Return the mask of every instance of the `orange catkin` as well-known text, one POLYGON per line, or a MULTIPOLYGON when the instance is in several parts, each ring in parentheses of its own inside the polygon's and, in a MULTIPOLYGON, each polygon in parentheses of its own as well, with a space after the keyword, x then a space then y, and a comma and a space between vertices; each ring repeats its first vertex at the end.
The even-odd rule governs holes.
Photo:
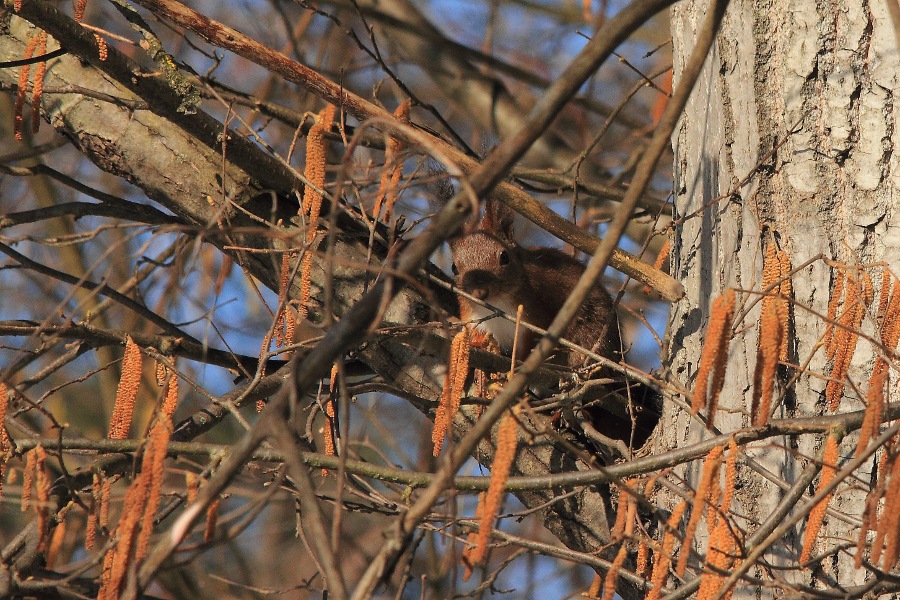
POLYGON ((66 532, 66 524, 65 520, 61 520, 56 526, 52 535, 46 555, 45 564, 46 568, 52 570, 56 564, 59 557, 59 555, 66 532))
POLYGON ((39 550, 43 550, 49 541, 47 535, 49 532, 48 524, 50 500, 50 494, 52 483, 48 474, 45 468, 45 464, 47 456, 46 452, 42 445, 38 444, 34 449, 36 455, 34 468, 35 492, 37 501, 35 505, 37 516, 37 528, 40 535, 39 550))
POLYGON ((88 517, 85 536, 85 550, 92 550, 95 544, 98 525, 98 519, 100 504, 101 488, 101 479, 99 474, 95 473, 93 475, 92 482, 90 511, 88 517))
POLYGON ((77 1, 74 13, 74 19, 76 23, 80 23, 82 21, 85 11, 87 0, 77 0, 77 1))
POLYGON ((290 312, 287 307, 287 300, 290 283, 291 263, 297 256, 297 252, 283 252, 279 279, 278 306, 281 308, 274 331, 276 347, 280 347, 292 343, 292 338, 287 336, 286 331, 290 312))
MULTIPOLYGON (((778 252, 777 247, 775 243, 768 243, 763 263, 763 271, 762 288, 767 289, 775 284, 781 276, 781 269, 777 254, 778 252)), ((763 303, 767 302, 772 303, 777 299, 767 294, 763 299, 763 303)), ((776 288, 775 293, 779 292, 776 288)))
POLYGON ((889 269, 883 267, 882 272, 882 277, 879 296, 879 303, 876 315, 876 318, 883 323, 890 299, 892 288, 892 277, 889 269))
POLYGON ((867 271, 863 271, 861 277, 862 280, 861 285, 861 293, 865 306, 869 307, 874 300, 874 285, 869 272, 867 271))
POLYGON ((710 489, 712 488, 714 479, 718 478, 719 470, 723 458, 724 446, 716 446, 709 453, 704 461, 702 475, 694 496, 693 505, 688 523, 685 529, 683 540, 679 553, 679 559, 675 571, 679 577, 683 576, 690 554, 690 550, 694 535, 699 524, 703 514, 707 510, 710 489))
POLYGON ((25 454, 26 462, 23 475, 23 479, 21 501, 20 507, 22 512, 26 512, 30 508, 30 504, 37 456, 36 447, 25 454))
POLYGON ((664 74, 660 84, 661 89, 666 93, 659 94, 656 101, 653 105, 650 112, 652 126, 654 130, 661 120, 671 95, 673 79, 673 73, 671 69, 664 74))
POLYGON ((101 486, 98 507, 98 524, 102 527, 106 528, 109 524, 109 516, 111 493, 111 480, 101 475, 101 486))
POLYGON ((195 474, 188 471, 189 472, 185 472, 185 500, 187 505, 195 501, 197 497, 199 489, 199 483, 198 478, 195 474))
POLYGON ((859 337, 857 333, 865 312, 860 285, 852 280, 848 282, 845 298, 845 311, 839 320, 841 327, 836 330, 832 339, 833 355, 833 364, 825 394, 830 411, 834 412, 838 409, 850 364, 856 348, 859 337))
POLYGON ((775 244, 771 243, 767 248, 763 269, 763 289, 767 290, 783 280, 763 298, 761 314, 756 365, 754 375, 754 386, 751 409, 751 419, 754 426, 764 426, 768 420, 777 372, 778 361, 786 359, 788 344, 789 306, 787 299, 791 293, 791 284, 788 275, 790 271, 790 262, 786 253, 777 249, 775 244))
POLYGON ((133 411, 140 383, 142 368, 142 355, 140 349, 130 336, 126 336, 126 344, 125 353, 122 365, 121 374, 109 428, 108 438, 114 440, 121 440, 127 438, 132 418, 133 411))
POLYGON ((331 129, 336 111, 334 105, 329 105, 320 112, 315 123, 311 128, 307 138, 306 153, 306 161, 304 175, 311 184, 304 187, 303 209, 310 218, 308 222, 310 229, 307 234, 307 241, 311 241, 316 236, 316 228, 322 200, 322 195, 316 188, 323 189, 325 181, 326 149, 325 133, 331 129))
POLYGON ((98 47, 98 57, 101 62, 105 62, 108 57, 108 46, 106 41, 103 37, 96 33, 95 32, 94 37, 98 47))
MULTIPOLYGON (((786 332, 788 328, 789 316, 789 305, 787 300, 791 293, 791 282, 788 276, 790 269, 790 260, 786 252, 777 249, 775 244, 771 243, 767 248, 763 269, 763 289, 768 290, 762 301, 762 314, 773 310, 778 316, 782 331, 786 332)), ((782 344, 784 348, 779 351, 779 357, 783 359, 786 355, 786 336, 782 336, 782 344)))
POLYGON ((211 502, 207 510, 206 517, 206 521, 204 535, 204 542, 209 542, 213 539, 218 518, 221 499, 217 497, 216 499, 211 502))
POLYGON ((173 417, 175 410, 177 406, 179 389, 178 384, 178 377, 177 373, 173 371, 167 383, 166 394, 162 405, 161 412, 170 419, 173 417))
POLYGON ((309 183, 305 186, 301 208, 306 218, 307 228, 306 237, 307 247, 301 262, 300 277, 300 303, 298 307, 299 322, 306 318, 311 297, 311 278, 313 245, 318 234, 318 221, 321 210, 322 196, 319 190, 324 189, 326 166, 326 147, 325 133, 331 129, 336 110, 333 105, 329 105, 319 113, 315 124, 311 127, 307 139, 304 175, 309 183))
POLYGON ((113 537, 116 542, 114 547, 105 557, 98 600, 113 600, 118 598, 130 563, 134 557, 133 553, 136 533, 143 514, 147 487, 147 480, 142 472, 130 485, 125 496, 122 512, 113 537))
MULTIPOLYGON (((814 548, 816 539, 823 522, 832 494, 830 493, 814 506, 810 512, 804 538, 803 546, 799 561, 802 564, 809 561, 814 548)), ((822 457, 822 469, 817 489, 817 493, 829 485, 835 476, 838 459, 838 441, 834 435, 828 435, 822 457)))
POLYGON ((844 275, 842 271, 837 271, 834 285, 828 306, 826 328, 823 343, 826 349, 826 354, 829 359, 833 357, 833 338, 835 330, 834 322, 837 317, 837 310, 842 298, 844 289, 844 275))
POLYGON ((890 299, 884 312, 884 316, 882 320, 881 336, 882 342, 888 350, 894 351, 900 338, 900 286, 895 285, 890 299))
POLYGON ((718 475, 711 482, 707 496, 707 504, 709 507, 706 512, 706 523, 708 531, 712 531, 720 518, 720 513, 713 507, 720 506, 723 494, 718 475))
POLYGON ((754 387, 751 410, 752 424, 757 427, 762 427, 767 423, 771 409, 771 404, 777 372, 777 368, 781 344, 781 339, 784 334, 781 320, 774 305, 770 304, 764 310, 761 319, 756 366, 754 374, 754 387))
MULTIPOLYGON (((23 109, 25 104, 28 81, 30 73, 30 63, 20 67, 16 101, 14 107, 14 135, 17 141, 21 141, 24 139, 22 133, 23 109)), ((29 40, 23 55, 23 59, 28 59, 32 57, 40 41, 40 35, 36 35, 29 40)))
MULTIPOLYGON (((398 187, 402 174, 403 164, 397 157, 405 147, 404 143, 396 138, 392 137, 388 140, 385 156, 385 167, 382 173, 376 202, 373 211, 373 218, 378 220, 383 205, 384 207, 384 221, 389 222, 397 196, 398 187)), ((408 122, 411 105, 411 100, 407 99, 398 106, 393 115, 402 121, 408 122)))
POLYGON ((860 292, 858 282, 852 277, 845 277, 845 288, 844 297, 841 305, 842 311, 840 315, 836 317, 837 323, 834 328, 834 333, 827 348, 827 357, 835 360, 845 343, 850 334, 847 330, 847 326, 852 320, 853 311, 859 299, 860 292))
POLYGON ((883 538, 874 540, 872 544, 868 545, 868 532, 877 528, 878 506, 887 485, 890 473, 892 472, 897 455, 886 449, 881 453, 876 470, 877 476, 876 482, 871 486, 866 498, 859 531, 855 561, 856 568, 861 568, 866 548, 868 546, 871 554, 870 559, 872 563, 877 563, 883 544, 883 538))
POLYGON ((792 282, 790 276, 791 266, 790 259, 787 253, 782 250, 777 253, 780 269, 780 276, 783 278, 779 287, 779 293, 781 297, 776 307, 781 323, 782 334, 779 355, 781 361, 787 361, 787 357, 790 328, 790 300, 792 297, 792 282))
MULTIPOLYGON (((334 402, 336 391, 337 376, 339 371, 337 364, 334 364, 331 369, 329 389, 329 397, 324 403, 324 411, 325 421, 323 427, 323 439, 324 451, 326 455, 331 456, 336 455, 336 446, 334 436, 335 417, 334 402)), ((328 476, 328 469, 324 467, 321 471, 323 477, 328 476)))
POLYGON ((649 554, 649 547, 642 535, 638 543, 638 548, 636 561, 635 574, 640 577, 644 577, 647 575, 647 571, 649 554))
MULTIPOLYGON (((884 495, 885 500, 882 517, 879 519, 876 531, 876 549, 878 545, 878 539, 882 538, 886 544, 882 559, 882 568, 887 571, 896 566, 900 553, 900 460, 896 460, 892 468, 891 479, 884 495)), ((871 561, 876 562, 874 554, 871 561)))
MULTIPOLYGON (((715 570, 726 571, 733 570, 737 565, 736 554, 738 547, 737 542, 730 528, 727 520, 721 519, 710 535, 710 541, 708 547, 706 564, 710 568, 701 575, 701 582, 696 596, 696 600, 711 600, 719 594, 724 583, 725 578, 715 570)), ((733 592, 733 588, 727 591, 723 596, 725 600, 729 599, 733 592)))
POLYGON ((592 7, 592 0, 582 0, 582 18, 588 23, 593 22, 592 7))
POLYGON ((470 350, 470 330, 465 327, 452 339, 447 371, 445 378, 440 402, 435 415, 435 425, 432 433, 433 451, 433 456, 437 457, 440 453, 447 433, 453 420, 460 406, 462 397, 465 392, 465 384, 468 374, 468 369, 470 350))
POLYGON ((868 524, 870 530, 874 528, 877 515, 878 503, 887 486, 893 468, 898 455, 886 448, 885 448, 878 460, 876 472, 876 480, 871 487, 866 499, 866 509, 872 509, 869 514, 864 514, 863 520, 864 525, 868 524))
MULTIPOLYGON (((478 535, 477 531, 472 530, 467 537, 466 544, 463 550, 461 558, 465 569, 463 576, 463 581, 468 581, 472 573, 472 564, 468 558, 476 546, 478 535)), ((474 521, 480 522, 482 516, 486 498, 486 492, 482 490, 479 494, 473 518, 474 521)), ((596 592, 599 593, 599 584, 596 592)))
POLYGON ((602 600, 614 600, 619 573, 627 556, 627 549, 624 542, 620 547, 611 567, 608 572, 605 583, 603 587, 603 593, 602 600))
MULTIPOLYGON (((335 414, 333 401, 330 398, 324 401, 324 422, 322 430, 323 438, 323 446, 324 454, 328 456, 336 456, 336 447, 334 439, 334 418, 335 414)), ((323 467, 321 473, 323 477, 327 477, 329 470, 323 467)))
POLYGON ((866 400, 866 410, 859 434, 859 438, 855 456, 861 455, 871 441, 875 437, 881 424, 884 406, 884 388, 888 380, 888 364, 879 356, 868 382, 868 390, 866 400))
POLYGON ((485 560, 489 540, 505 495, 504 488, 509 477, 517 446, 517 411, 509 411, 502 417, 497 434, 497 445, 491 470, 491 477, 481 512, 481 517, 475 546, 466 556, 467 561, 470 566, 481 564, 485 560))
POLYGON ((675 532, 689 503, 685 500, 676 506, 668 519, 660 550, 654 556, 651 578, 651 589, 645 600, 656 600, 660 598, 663 586, 667 578, 672 558, 672 553, 676 540, 675 532))
POLYGON ((708 419, 711 426, 724 380, 727 363, 727 354, 735 308, 735 295, 734 290, 730 289, 714 301, 710 313, 710 319, 700 361, 692 403, 692 410, 695 414, 705 406, 709 405, 709 415, 708 419))
MULTIPOLYGON (((168 445, 173 428, 170 415, 174 410, 177 399, 177 375, 172 373, 168 383, 168 392, 156 422, 152 428, 143 454, 140 473, 133 480, 126 493, 122 512, 113 537, 116 541, 115 548, 105 556, 99 599, 117 599, 129 564, 141 560, 147 550, 161 496, 161 488, 168 445)), ((109 480, 103 484, 101 496, 108 495, 109 480)), ((104 526, 106 518, 101 507, 99 520, 104 526)), ((108 496, 100 503, 108 505, 108 496)), ((100 479, 95 477, 95 489, 100 479)))
POLYGON ((172 423, 168 415, 162 412, 150 433, 149 438, 142 461, 142 469, 141 476, 147 478, 147 490, 143 510, 140 532, 137 542, 135 560, 141 560, 146 553, 152 533, 156 514, 161 498, 161 490, 164 474, 164 464, 167 452, 167 447, 173 428, 172 423))
POLYGON ((726 461, 725 484, 722 501, 720 505, 723 512, 727 512, 729 510, 735 491, 737 475, 737 458, 739 453, 739 449, 734 438, 732 438, 727 445, 728 453, 726 461))
POLYGON ((616 512, 616 519, 610 534, 611 540, 620 540, 624 534, 625 530, 627 512, 628 514, 629 495, 625 490, 625 484, 620 484, 620 488, 616 512))
MULTIPOLYGON (((898 529, 898 521, 900 521, 900 462, 892 452, 888 452, 889 456, 884 467, 879 472, 879 478, 880 496, 884 498, 884 504, 881 516, 877 518, 877 522, 874 527, 876 535, 871 547, 870 561, 875 565, 879 562, 885 549, 885 541, 888 545, 888 551, 884 556, 883 564, 889 569, 893 568, 896 561, 890 559, 890 547, 897 544, 892 541, 897 539, 898 529), (890 476, 887 478, 887 462, 890 462, 890 476)), ((877 510, 878 496, 872 500, 877 510)))
POLYGON ((12 448, 12 444, 5 426, 5 418, 8 406, 9 395, 6 383, 0 383, 0 497, 2 497, 3 485, 6 474, 6 467, 9 455, 12 448))
POLYGON ((168 369, 165 364, 165 363, 159 360, 156 360, 154 374, 155 382, 158 387, 163 387, 166 382, 168 374, 168 369))

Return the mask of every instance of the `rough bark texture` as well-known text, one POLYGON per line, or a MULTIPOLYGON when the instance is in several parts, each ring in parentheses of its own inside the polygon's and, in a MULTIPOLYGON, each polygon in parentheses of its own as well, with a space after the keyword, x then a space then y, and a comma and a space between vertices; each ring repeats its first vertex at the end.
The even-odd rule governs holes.
MULTIPOLYGON (((826 413, 823 397, 830 363, 818 345, 825 331, 824 319, 835 272, 818 255, 855 267, 883 261, 896 272, 900 261, 900 217, 895 209, 898 181, 898 107, 893 96, 900 74, 894 35, 884 2, 746 1, 730 4, 716 46, 673 140, 676 153, 676 217, 685 220, 675 233, 673 274, 683 282, 688 296, 672 311, 668 340, 671 376, 692 390, 712 300, 728 288, 760 292, 765 248, 773 242, 787 252, 794 268, 812 260, 792 277, 795 305, 791 308, 792 332, 787 361, 808 367, 775 412, 776 418, 826 413)), ((812 435, 751 446, 739 473, 738 513, 747 516, 740 524, 749 534, 769 515, 783 492, 760 474, 761 467, 789 485, 822 444, 821 437, 812 435)), ((723 432, 749 426, 760 312, 759 293, 739 294, 738 319, 728 357, 727 376, 716 424, 723 432)), ((847 516, 846 520, 828 516, 814 556, 856 536, 863 495, 848 492, 834 499, 831 506, 847 516)), ((862 582, 866 571, 853 569, 853 557, 840 552, 824 561, 825 571, 787 571, 778 575, 795 584, 854 585, 862 582)), ((676 5, 672 13, 676 80, 708 3, 695 0, 676 5)), ((686 444, 709 435, 698 422, 672 404, 667 403, 657 449, 686 444)), ((766 556, 777 566, 796 566, 802 540, 802 523, 766 556)), ((853 382, 864 383, 872 369, 873 346, 861 340, 848 375, 853 382)), ((847 386, 839 411, 858 410, 863 405, 856 391, 847 386)), ((770 597, 776 591, 742 585, 737 596, 770 597)), ((782 366, 776 395, 799 369, 782 366)), ((840 455, 851 455, 856 435, 845 438, 840 455)), ((870 315, 863 320, 862 332, 877 335, 870 315)), ((881 270, 869 270, 878 289, 881 270)), ((687 472, 695 485, 699 473, 687 472)), ((764 576, 756 567, 749 574, 764 576)), ((858 473, 865 477, 871 466, 858 473)))

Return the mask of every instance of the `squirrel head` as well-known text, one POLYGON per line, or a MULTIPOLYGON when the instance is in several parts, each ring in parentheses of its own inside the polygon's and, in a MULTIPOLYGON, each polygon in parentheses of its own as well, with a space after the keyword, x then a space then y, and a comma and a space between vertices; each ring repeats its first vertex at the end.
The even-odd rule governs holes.
POLYGON ((503 297, 515 298, 525 282, 525 276, 520 249, 513 238, 513 214, 509 209, 488 199, 485 211, 476 231, 451 240, 450 245, 453 256, 453 273, 460 288, 477 298, 495 304, 503 297))

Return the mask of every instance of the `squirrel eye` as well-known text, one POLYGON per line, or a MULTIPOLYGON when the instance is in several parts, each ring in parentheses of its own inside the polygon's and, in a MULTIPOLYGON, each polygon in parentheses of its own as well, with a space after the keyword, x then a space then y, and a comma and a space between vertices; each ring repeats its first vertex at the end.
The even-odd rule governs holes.
POLYGON ((451 270, 454 275, 458 275, 458 268, 455 262, 454 261, 451 265, 451 270))
POLYGON ((509 256, 507 251, 503 250, 500 254, 499 257, 499 261, 501 266, 509 264, 510 261, 509 256))

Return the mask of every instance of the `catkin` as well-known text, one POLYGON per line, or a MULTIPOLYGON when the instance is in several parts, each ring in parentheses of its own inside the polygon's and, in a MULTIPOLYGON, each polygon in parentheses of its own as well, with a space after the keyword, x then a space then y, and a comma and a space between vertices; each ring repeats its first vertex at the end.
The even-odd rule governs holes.
POLYGON ((879 356, 868 382, 868 389, 866 399, 866 409, 863 421, 859 431, 859 437, 855 456, 861 456, 871 440, 875 438, 882 421, 884 405, 884 388, 888 380, 888 364, 879 356))
POLYGON ((318 220, 321 212, 322 196, 319 190, 324 188, 326 168, 326 148, 325 133, 331 129, 336 110, 333 105, 329 105, 319 113, 315 124, 311 128, 307 137, 305 170, 304 175, 310 183, 305 186, 301 208, 306 218, 307 228, 306 237, 307 247, 301 260, 300 279, 300 299, 298 320, 301 321, 306 318, 311 297, 311 278, 313 251, 313 245, 318 234, 318 220))
POLYGON ((847 285, 844 305, 846 310, 839 320, 841 327, 836 330, 832 339, 833 355, 833 364, 828 383, 826 385, 825 395, 829 410, 833 412, 837 410, 841 399, 848 371, 859 339, 858 330, 865 312, 859 283, 851 279, 847 285))
POLYGON ((461 400, 465 392, 465 383, 468 376, 468 369, 470 349, 470 328, 464 327, 452 340, 447 372, 445 378, 441 398, 435 416, 435 425, 432 433, 433 451, 433 456, 437 457, 440 453, 446 436, 452 422, 461 404, 461 400))
POLYGON ((711 426, 724 382, 727 359, 727 354, 735 308, 735 291, 730 289, 714 301, 710 313, 710 320, 700 360, 692 403, 692 410, 695 414, 705 406, 709 407, 708 421, 711 426))
MULTIPOLYGON (((382 207, 384 205, 384 221, 389 222, 396 202, 399 183, 402 176, 403 163, 398 158, 405 146, 404 142, 392 136, 388 141, 385 156, 385 164, 382 173, 376 201, 373 211, 373 219, 379 219, 382 207)), ((401 121, 408 122, 411 105, 411 100, 407 99, 399 105, 393 114, 401 121)))
MULTIPOLYGON (((20 67, 16 99, 14 106, 14 136, 18 142, 24 139, 22 134, 23 112, 26 99, 28 82, 31 68, 30 63, 20 67)), ((29 40, 22 57, 24 59, 28 59, 32 57, 40 41, 40 35, 36 35, 29 40)))
MULTIPOLYGON (((809 514, 807 526, 805 531, 802 551, 799 560, 801 564, 809 561, 814 548, 816 539, 821 528, 831 498, 833 494, 829 493, 813 507, 809 514)), ((838 443, 835 435, 828 435, 822 457, 822 468, 816 493, 818 493, 830 484, 835 475, 838 458, 838 443)))
POLYGON ((667 578, 672 558, 672 553, 676 540, 675 532, 688 505, 686 500, 678 504, 669 517, 660 549, 654 556, 651 580, 651 589, 645 600, 658 600, 661 596, 662 589, 667 578))
POLYGON ((724 446, 716 446, 709 453, 704 461, 702 475, 694 496, 693 505, 680 549, 678 562, 675 571, 676 575, 682 577, 686 568, 694 535, 703 515, 707 508, 710 492, 714 479, 718 478, 719 469, 723 458, 724 446))
POLYGON ((769 417, 776 378, 782 337, 784 333, 782 329, 782 322, 774 305, 770 304, 763 309, 759 337, 757 359, 754 375, 754 387, 752 400, 751 413, 752 422, 755 427, 765 426, 769 417))
POLYGON ((826 354, 829 359, 833 358, 833 340, 835 329, 834 323, 837 317, 837 310, 843 296, 844 284, 844 273, 840 270, 835 273, 835 281, 829 301, 827 312, 826 330, 824 335, 823 344, 826 349, 826 354))
POLYGON ((611 567, 608 572, 606 578, 603 588, 603 593, 602 600, 613 600, 615 595, 619 574, 622 567, 627 556, 627 549, 624 542, 620 547, 611 567))
POLYGON ((142 355, 140 349, 130 336, 127 335, 125 352, 114 406, 110 422, 108 438, 112 440, 122 440, 127 438, 132 418, 133 411, 140 384, 142 369, 142 355))
MULTIPOLYGON (((331 370, 329 388, 329 397, 324 403, 324 411, 323 439, 324 453, 329 456, 333 456, 337 454, 337 449, 335 441, 335 415, 334 400, 337 390, 337 378, 339 371, 338 365, 334 364, 331 370)), ((328 476, 328 468, 322 468, 321 472, 323 477, 328 476)))
POLYGON ((790 259, 787 253, 782 250, 777 253, 780 269, 780 275, 782 278, 779 289, 779 293, 781 297, 776 305, 776 310, 779 316, 782 333, 779 354, 780 361, 787 361, 788 347, 790 336, 790 301, 793 292, 792 287, 792 282, 790 276, 791 266, 790 259))
POLYGON ((0 498, 2 498, 3 485, 6 477, 6 469, 9 456, 12 447, 12 443, 6 430, 5 421, 9 397, 7 385, 4 383, 0 383, 0 498))
POLYGON ((481 511, 481 517, 475 545, 464 557, 468 565, 473 566, 481 564, 486 556, 489 539, 498 515, 505 494, 504 490, 516 452, 518 423, 515 411, 507 411, 502 418, 497 432, 497 445, 491 471, 491 478, 481 511))

